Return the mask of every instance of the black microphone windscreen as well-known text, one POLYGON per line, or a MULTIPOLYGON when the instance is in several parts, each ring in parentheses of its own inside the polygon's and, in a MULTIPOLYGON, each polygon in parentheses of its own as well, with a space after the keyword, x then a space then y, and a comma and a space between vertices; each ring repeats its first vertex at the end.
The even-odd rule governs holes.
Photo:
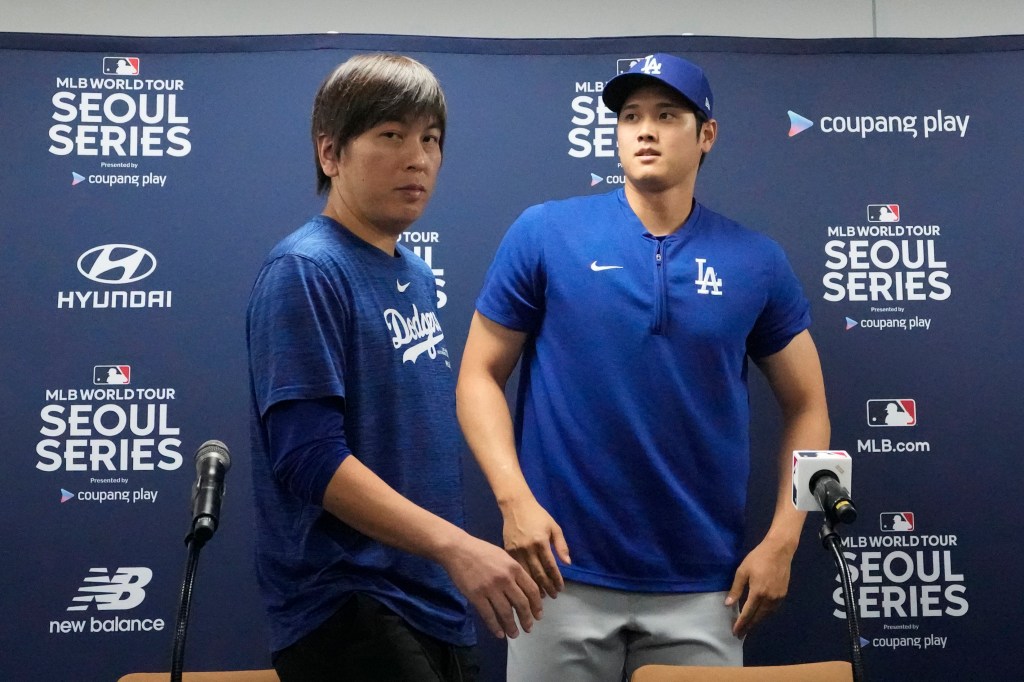
POLYGON ((229 451, 226 445, 222 441, 212 439, 203 443, 196 451, 195 460, 197 464, 206 458, 212 456, 220 461, 225 471, 229 469, 231 464, 229 451))

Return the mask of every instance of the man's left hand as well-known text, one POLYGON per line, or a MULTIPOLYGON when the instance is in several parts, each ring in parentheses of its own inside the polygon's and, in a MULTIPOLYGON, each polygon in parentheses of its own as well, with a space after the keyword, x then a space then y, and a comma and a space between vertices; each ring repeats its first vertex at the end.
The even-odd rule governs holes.
POLYGON ((739 600, 746 590, 747 595, 738 618, 733 627, 733 635, 741 639, 746 636, 756 624, 776 610, 787 594, 790 577, 790 569, 793 552, 785 546, 765 539, 747 555, 737 570, 732 586, 726 598, 725 605, 730 607, 739 600))

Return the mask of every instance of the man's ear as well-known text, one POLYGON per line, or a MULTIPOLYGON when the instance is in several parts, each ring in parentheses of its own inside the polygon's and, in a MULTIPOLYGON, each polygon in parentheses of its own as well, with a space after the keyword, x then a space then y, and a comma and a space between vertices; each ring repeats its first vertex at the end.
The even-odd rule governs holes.
POLYGON ((336 176, 338 172, 338 163, 340 155, 340 150, 335 149, 334 140, 325 134, 321 134, 317 139, 317 152, 320 165, 325 175, 332 177, 336 176))
POLYGON ((701 150, 705 153, 709 153, 717 138, 717 120, 711 119, 702 124, 699 142, 700 141, 701 150))

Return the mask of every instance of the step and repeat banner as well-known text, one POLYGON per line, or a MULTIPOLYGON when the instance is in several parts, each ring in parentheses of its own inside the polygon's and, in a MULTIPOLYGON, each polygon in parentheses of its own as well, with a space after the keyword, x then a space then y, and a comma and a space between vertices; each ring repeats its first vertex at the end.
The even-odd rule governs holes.
MULTIPOLYGON (((266 632, 253 569, 244 313, 254 275, 271 246, 319 210, 308 121, 315 89, 332 67, 359 51, 407 52, 435 70, 450 99, 450 122, 438 192, 423 218, 401 238, 434 269, 449 348, 458 361, 478 288, 502 234, 523 208, 543 200, 614 190, 625 181, 616 157, 614 116, 599 101, 604 82, 649 52, 674 52, 704 65, 713 87, 721 136, 700 174, 696 196, 710 207, 770 235, 785 247, 810 299, 831 407, 834 448, 850 451, 860 518, 842 531, 859 603, 866 670, 873 680, 1024 679, 1016 625, 1024 552, 1013 538, 1024 481, 1020 457, 1023 313, 1017 284, 1024 239, 1021 179, 1024 37, 950 40, 776 40, 675 37, 575 40, 488 40, 350 35, 156 39, 0 34, 0 147, 6 160, 0 190, 0 236, 5 259, 0 290, 5 379, 0 386, 5 441, 0 462, 5 555, 0 562, 4 598, 2 679, 111 681, 128 672, 167 670, 186 549, 194 450, 209 437, 225 441, 232 453, 222 525, 200 559, 185 667, 197 670, 267 668, 266 632)), ((842 594, 833 563, 816 538, 820 517, 810 516, 796 560, 788 603, 746 641, 747 664, 781 664, 848 657, 842 594)), ((757 371, 750 380, 755 413, 749 544, 758 542, 770 519, 779 415, 757 371)), ((472 531, 496 541, 501 531, 494 500, 473 461, 466 459, 467 503, 472 531)), ((503 680, 504 646, 483 633, 484 680, 503 680)))

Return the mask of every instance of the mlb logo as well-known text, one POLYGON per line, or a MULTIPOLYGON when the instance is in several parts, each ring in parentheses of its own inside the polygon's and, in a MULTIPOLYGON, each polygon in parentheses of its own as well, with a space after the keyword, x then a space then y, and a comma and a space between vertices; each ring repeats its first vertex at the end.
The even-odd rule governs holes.
POLYGON ((898 222, 900 219, 900 208, 898 204, 876 204, 867 206, 867 221, 875 223, 883 223, 898 222))
POLYGON ((845 451, 794 451, 794 463, 797 458, 816 458, 823 454, 827 454, 833 457, 844 457, 849 458, 849 454, 845 451))
POLYGON ((131 367, 127 365, 118 366, 116 365, 102 365, 98 366, 94 366, 93 377, 93 385, 126 385, 130 383, 131 367))
POLYGON ((907 427, 916 425, 916 401, 912 399, 872 399, 867 401, 866 406, 868 425, 874 427, 907 427))
POLYGON ((884 512, 879 515, 880 525, 881 532, 910 532, 915 530, 915 525, 914 512, 884 512))
POLYGON ((644 59, 644 57, 634 58, 617 59, 617 76, 627 72, 638 63, 644 59))
POLYGON ((137 76, 139 73, 140 61, 138 57, 103 57, 103 71, 104 75, 130 75, 137 76))

